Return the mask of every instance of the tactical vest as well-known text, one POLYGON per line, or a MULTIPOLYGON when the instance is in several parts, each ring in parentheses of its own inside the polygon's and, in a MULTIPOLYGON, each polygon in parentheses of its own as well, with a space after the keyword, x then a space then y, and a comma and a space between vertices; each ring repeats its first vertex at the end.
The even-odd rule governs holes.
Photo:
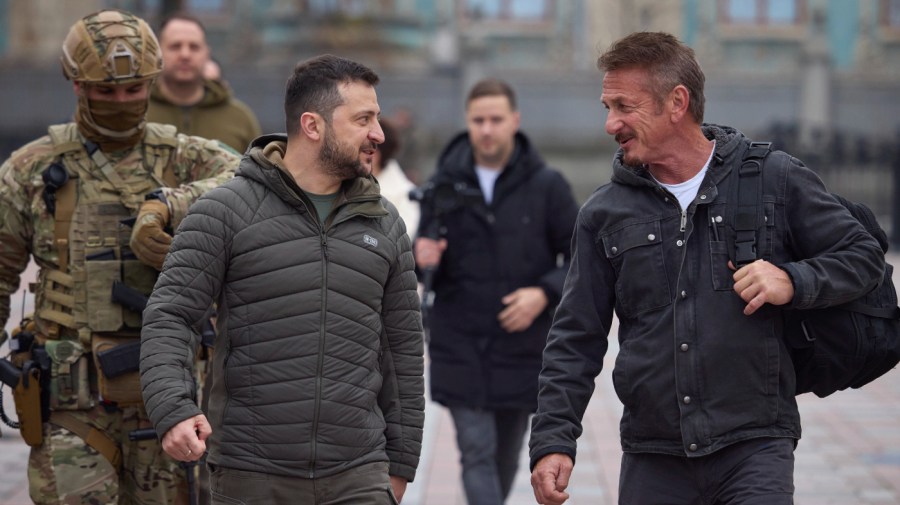
POLYGON ((142 309, 139 304, 127 303, 125 299, 147 299, 159 274, 155 269, 140 262, 129 249, 131 227, 128 221, 136 215, 147 194, 161 187, 178 186, 177 176, 171 168, 171 157, 178 144, 174 126, 146 123, 141 155, 137 160, 132 154, 113 165, 96 145, 85 141, 74 123, 49 127, 56 161, 47 171, 56 170, 57 187, 44 173, 45 191, 52 191, 49 200, 54 220, 54 244, 58 257, 58 268, 41 267, 35 289, 35 319, 41 342, 52 359, 50 406, 53 410, 85 409, 94 406, 94 389, 103 399, 124 405, 141 403, 138 371, 109 362, 122 372, 112 377, 108 364, 104 374, 98 356, 127 344, 138 356, 142 309), (92 353, 96 370, 90 370, 88 353, 92 353))

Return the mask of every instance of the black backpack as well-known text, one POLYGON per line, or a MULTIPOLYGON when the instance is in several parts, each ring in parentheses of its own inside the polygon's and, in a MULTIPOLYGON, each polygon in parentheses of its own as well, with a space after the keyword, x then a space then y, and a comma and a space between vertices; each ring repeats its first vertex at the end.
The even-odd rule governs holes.
MULTIPOLYGON (((839 390, 864 386, 894 368, 900 360, 900 309, 892 276, 893 266, 887 263, 884 276, 880 284, 867 294, 849 303, 824 309, 784 310, 784 337, 791 354, 796 374, 796 394, 811 392, 823 398, 839 390)), ((756 231, 765 226, 762 214, 762 170, 767 156, 771 150, 771 143, 752 142, 745 153, 734 193, 737 203, 731 218, 735 231, 732 261, 735 265, 742 266, 757 259, 758 241, 763 237, 756 231)), ((864 204, 851 202, 837 195, 832 194, 876 239, 885 253, 888 249, 887 235, 879 225, 872 211, 864 204)))

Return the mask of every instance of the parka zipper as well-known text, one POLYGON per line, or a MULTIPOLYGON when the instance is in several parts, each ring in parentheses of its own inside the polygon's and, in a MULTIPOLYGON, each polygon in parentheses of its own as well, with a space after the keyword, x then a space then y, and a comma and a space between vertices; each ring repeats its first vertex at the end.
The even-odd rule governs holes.
POLYGON ((327 236, 324 227, 320 226, 320 243, 322 254, 322 278, 320 318, 319 341, 317 357, 316 382, 314 409, 314 414, 311 437, 311 448, 309 476, 310 479, 315 478, 315 466, 317 458, 317 436, 321 402, 322 384, 322 374, 324 366, 324 355, 326 328, 328 251, 327 236))
MULTIPOLYGON (((350 202, 343 202, 333 209, 326 218, 324 226, 318 222, 317 215, 312 213, 305 200, 301 198, 302 203, 306 209, 308 215, 313 218, 320 231, 320 245, 322 253, 322 279, 319 338, 317 360, 314 413, 311 436, 310 463, 308 474, 308 478, 313 479, 316 473, 317 447, 317 433, 321 407, 322 375, 324 364, 324 355, 326 331, 327 296, 328 251, 327 232, 326 227, 331 227, 363 213, 352 213, 342 216, 339 220, 335 220, 338 216, 338 209, 350 202)), ((376 198, 360 198, 355 201, 373 200, 376 198)))

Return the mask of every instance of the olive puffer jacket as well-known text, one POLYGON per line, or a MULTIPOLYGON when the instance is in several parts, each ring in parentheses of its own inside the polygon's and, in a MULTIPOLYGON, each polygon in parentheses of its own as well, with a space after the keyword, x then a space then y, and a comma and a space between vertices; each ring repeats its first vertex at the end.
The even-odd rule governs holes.
POLYGON ((286 141, 283 135, 266 135, 253 142, 233 180, 207 193, 191 210, 178 231, 160 277, 144 313, 141 355, 142 392, 150 419, 161 436, 177 423, 199 413, 190 370, 197 338, 192 331, 215 301, 218 314, 209 414, 212 431, 208 462, 232 469, 303 478, 326 477, 371 461, 390 461, 390 474, 412 480, 419 460, 424 415, 423 334, 410 241, 395 208, 380 196, 374 178, 346 180, 323 228, 311 203, 280 163, 286 141))

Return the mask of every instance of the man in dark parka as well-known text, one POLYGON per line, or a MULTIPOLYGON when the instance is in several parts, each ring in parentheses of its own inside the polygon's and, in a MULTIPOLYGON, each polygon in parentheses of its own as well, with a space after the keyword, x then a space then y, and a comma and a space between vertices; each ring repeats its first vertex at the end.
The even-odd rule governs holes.
POLYGON ((463 483, 469 504, 501 504, 511 489, 529 416, 535 409, 542 350, 568 266, 571 235, 578 208, 568 184, 559 173, 547 167, 526 136, 518 131, 520 118, 512 88, 500 80, 484 80, 472 87, 466 102, 467 131, 455 136, 440 156, 437 171, 426 187, 415 250, 417 264, 423 271, 436 268, 432 287, 435 295, 430 322, 431 393, 434 400, 448 407, 455 422, 462 463, 463 483))

